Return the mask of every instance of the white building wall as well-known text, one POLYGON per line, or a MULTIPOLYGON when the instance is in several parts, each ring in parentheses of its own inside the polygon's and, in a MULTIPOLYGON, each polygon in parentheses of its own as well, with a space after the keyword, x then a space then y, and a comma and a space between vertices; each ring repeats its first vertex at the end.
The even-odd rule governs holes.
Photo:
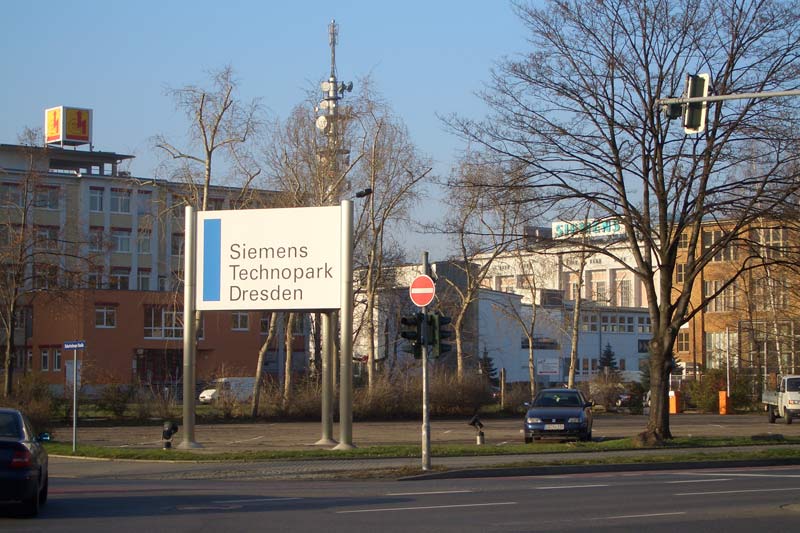
MULTIPOLYGON (((597 362, 607 343, 611 345, 619 368, 624 365, 621 375, 624 381, 640 381, 640 361, 646 359, 648 353, 640 351, 640 340, 646 343, 649 339, 649 332, 639 330, 639 318, 646 319, 647 310, 630 308, 625 309, 593 307, 581 313, 585 316, 594 314, 597 318, 595 331, 581 331, 578 346, 578 368, 576 372, 576 381, 589 380, 597 374, 597 362), (608 319, 612 316, 626 318, 624 326, 613 326, 623 331, 613 331, 610 319, 603 323, 603 315, 608 319), (627 320, 628 316, 633 319, 630 324, 627 320)), ((520 316, 529 324, 532 307, 523 303, 520 296, 488 290, 482 290, 479 298, 480 354, 492 358, 495 369, 505 368, 507 382, 529 382, 528 362, 529 352, 524 343, 525 333, 522 325, 514 316, 520 316)), ((538 383, 557 384, 565 383, 568 377, 570 348, 570 330, 563 325, 571 320, 571 310, 567 308, 548 308, 538 307, 534 337, 543 345, 553 348, 534 347, 538 383)))

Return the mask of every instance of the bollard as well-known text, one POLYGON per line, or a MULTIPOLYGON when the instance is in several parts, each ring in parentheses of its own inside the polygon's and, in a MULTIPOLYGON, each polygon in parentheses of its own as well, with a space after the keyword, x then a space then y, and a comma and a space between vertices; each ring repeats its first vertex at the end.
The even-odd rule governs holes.
POLYGON ((719 391, 719 415, 728 415, 728 401, 729 399, 727 395, 727 391, 719 391))
POLYGON ((476 438, 476 444, 479 445, 479 446, 484 444, 484 433, 483 431, 479 431, 476 438))

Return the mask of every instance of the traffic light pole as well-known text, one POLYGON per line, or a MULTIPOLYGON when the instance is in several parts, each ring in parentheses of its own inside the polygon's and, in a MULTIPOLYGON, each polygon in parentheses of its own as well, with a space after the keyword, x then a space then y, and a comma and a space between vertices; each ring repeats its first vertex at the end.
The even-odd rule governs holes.
MULTIPOLYGON (((427 306, 422 308, 423 322, 420 329, 421 333, 421 339, 420 339, 422 354, 421 360, 422 364, 422 426, 421 430, 422 434, 422 468, 425 472, 431 469, 430 446, 429 394, 428 373, 428 356, 429 352, 428 341, 427 306)), ((424 274, 430 276, 430 267, 428 261, 428 251, 422 252, 422 265, 424 274)))

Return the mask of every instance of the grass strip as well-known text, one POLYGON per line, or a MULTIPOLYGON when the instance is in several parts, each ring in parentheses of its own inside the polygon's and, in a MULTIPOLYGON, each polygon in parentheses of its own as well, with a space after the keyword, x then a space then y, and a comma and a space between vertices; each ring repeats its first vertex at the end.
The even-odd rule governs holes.
MULTIPOLYGON (((71 443, 54 441, 45 444, 49 453, 55 455, 109 459, 182 461, 229 461, 240 462, 282 460, 307 460, 421 457, 420 445, 381 445, 361 447, 343 451, 322 449, 300 450, 276 450, 213 452, 198 450, 163 450, 159 448, 128 448, 80 445, 73 454, 71 443)), ((644 450, 634 446, 631 438, 625 438, 585 443, 581 442, 496 445, 432 445, 431 454, 437 457, 460 457, 496 455, 530 455, 534 462, 536 457, 544 454, 582 452, 597 452, 597 457, 591 461, 603 461, 603 451, 644 450)), ((674 457, 678 454, 669 454, 669 450, 689 448, 712 450, 716 448, 752 446, 768 444, 777 452, 788 454, 800 454, 792 445, 800 445, 800 437, 782 437, 754 436, 750 437, 684 437, 673 439, 663 446, 649 449, 663 450, 667 456, 674 457)), ((623 459, 616 456, 607 458, 611 463, 623 459)), ((689 455, 684 452, 679 456, 683 461, 689 455)), ((653 454, 643 459, 650 461, 653 454)), ((567 464, 560 460, 559 464, 567 464)))

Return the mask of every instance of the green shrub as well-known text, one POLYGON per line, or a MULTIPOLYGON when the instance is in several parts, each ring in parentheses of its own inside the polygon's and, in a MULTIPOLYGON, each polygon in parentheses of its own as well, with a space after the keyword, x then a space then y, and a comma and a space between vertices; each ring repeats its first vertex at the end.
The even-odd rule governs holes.
MULTIPOLYGON (((719 392, 727 389, 727 375, 725 369, 709 369, 696 381, 684 381, 682 387, 691 398, 692 403, 700 410, 706 412, 719 412, 719 392)), ((731 369, 730 378, 731 389, 730 402, 730 409, 735 410, 748 410, 753 408, 753 400, 750 394, 751 385, 748 376, 739 373, 731 369)))
POLYGON ((52 431, 54 412, 57 405, 53 398, 49 385, 38 373, 26 373, 18 382, 13 396, 3 400, 3 405, 20 410, 27 416, 37 433, 52 431))
POLYGON ((127 410, 128 405, 131 401, 134 395, 134 391, 131 386, 120 384, 112 384, 103 387, 96 402, 98 408, 110 413, 116 418, 122 418, 127 410))

